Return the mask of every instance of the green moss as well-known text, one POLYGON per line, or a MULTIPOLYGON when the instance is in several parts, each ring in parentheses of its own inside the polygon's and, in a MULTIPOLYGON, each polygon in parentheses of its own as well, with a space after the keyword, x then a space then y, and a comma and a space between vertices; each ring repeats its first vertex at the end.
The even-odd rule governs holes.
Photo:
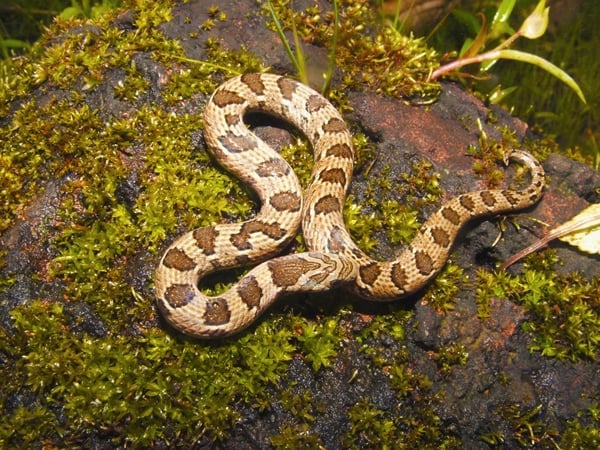
POLYGON ((314 371, 318 371, 322 367, 327 367, 331 365, 333 358, 337 353, 337 348, 340 346, 342 338, 337 327, 337 321, 334 319, 329 319, 324 324, 306 323, 296 327, 297 333, 296 339, 299 341, 301 350, 307 361, 311 363, 314 371))
MULTIPOLYGON (((397 342, 404 340, 405 328, 415 313, 408 310, 396 310, 389 313, 375 316, 372 320, 356 338, 360 346, 360 350, 370 361, 364 367, 375 368, 387 374, 391 388, 395 394, 397 401, 391 409, 381 410, 365 397, 349 409, 348 416, 350 424, 340 441, 345 448, 461 448, 460 440, 450 434, 435 411, 436 405, 443 400, 443 393, 434 393, 432 380, 412 369, 409 350, 405 346, 391 347, 380 337, 391 334, 397 342)), ((445 370, 455 364, 462 364, 464 360, 464 352, 458 345, 438 355, 440 366, 445 370)))
POLYGON ((151 85, 149 81, 144 78, 142 73, 138 70, 134 61, 132 61, 130 66, 126 70, 126 77, 124 81, 117 84, 114 88, 116 98, 130 102, 138 99, 142 94, 147 92, 151 85))
POLYGON ((484 317, 488 315, 487 307, 490 297, 507 299, 524 306, 529 318, 523 323, 523 329, 533 336, 533 344, 529 347, 533 351, 537 351, 546 356, 572 360, 585 359, 596 360, 600 355, 600 281, 596 278, 591 281, 576 273, 564 275, 558 274, 554 267, 557 258, 548 251, 541 254, 532 256, 526 260, 522 274, 513 276, 503 272, 499 273, 478 271, 476 283, 476 296, 480 309, 480 315, 484 317))
POLYGON ((298 394, 289 389, 282 392, 279 400, 283 408, 292 416, 295 423, 284 423, 280 428, 279 434, 273 435, 269 439, 274 448, 288 449, 289 448, 322 448, 323 444, 319 435, 310 428, 316 419, 317 414, 321 413, 325 410, 325 406, 314 399, 308 390, 298 394))
POLYGON ((469 355, 464 345, 457 343, 442 347, 431 355, 437 364, 442 375, 450 373, 453 367, 457 365, 464 365, 467 363, 469 355))
POLYGON ((511 438, 517 441, 521 448, 536 448, 550 446, 555 443, 558 433, 550 428, 544 423, 538 420, 542 405, 537 406, 529 409, 523 409, 519 404, 511 403, 501 407, 501 414, 507 419, 511 426, 511 438))
POLYGON ((269 438, 271 445, 276 449, 303 448, 325 448, 319 436, 313 432, 307 424, 292 425, 286 424, 281 427, 280 433, 269 438))
MULTIPOLYGON (((370 254, 376 253, 379 243, 376 237, 380 233, 385 235, 391 245, 406 244, 413 239, 421 225, 417 218, 418 211, 425 206, 438 203, 444 193, 439 186, 440 175, 432 171, 433 165, 426 161, 414 163, 411 172, 401 174, 402 182, 393 184, 390 166, 384 167, 377 177, 369 177, 364 199, 359 205, 353 195, 349 195, 346 202, 344 213, 345 223, 351 235, 361 249, 370 254), (394 198, 403 198, 402 204, 394 198)), ((366 153, 371 154, 369 149, 366 153)))
MULTIPOLYGON (((335 64, 343 69, 343 82, 337 89, 342 92, 350 88, 368 85, 370 90, 387 95, 402 97, 417 96, 436 97, 440 92, 438 83, 427 83, 428 74, 439 64, 436 53, 427 47, 424 40, 405 36, 390 26, 383 25, 372 4, 365 0, 338 0, 339 18, 335 54, 335 64)), ((271 1, 279 20, 287 30, 295 28, 301 42, 311 43, 328 49, 331 45, 334 32, 334 19, 332 14, 326 14, 316 6, 311 6, 302 11, 296 11, 290 7, 288 1, 271 1)), ((265 5, 265 15, 270 13, 265 5)), ((305 63, 310 66, 313 62, 309 60, 305 63)))
MULTIPOLYGON (((329 363, 328 347, 299 342, 286 327, 259 326, 254 334, 236 340, 223 357, 223 349, 173 337, 156 328, 146 329, 144 324, 157 320, 152 301, 130 287, 127 261, 145 247, 154 252, 180 223, 185 229, 221 221, 225 217, 241 220, 253 209, 245 188, 210 162, 208 155, 196 150, 191 134, 202 127, 201 113, 176 115, 156 106, 143 106, 118 118, 101 119, 101 113, 84 103, 107 71, 116 68, 126 71, 123 84, 115 87, 115 95, 122 100, 138 100, 150 86, 130 58, 137 52, 148 51, 164 64, 179 62, 183 56, 179 45, 161 35, 157 26, 171 17, 168 3, 138 2, 135 33, 122 33, 102 22, 58 22, 28 57, 2 63, 0 73, 9 81, 0 88, 2 105, 31 94, 36 87, 65 90, 43 105, 27 100, 12 111, 5 107, 1 112, 8 124, 0 130, 3 145, 0 184, 1 230, 5 229, 45 182, 69 175, 61 190, 58 222, 51 239, 54 257, 49 267, 49 278, 65 282, 62 301, 74 305, 82 301, 90 304, 108 335, 100 337, 74 333, 72 328, 86 319, 66 312, 62 302, 38 301, 13 309, 15 332, 4 331, 2 351, 12 362, 1 367, 4 383, 0 399, 5 419, 0 429, 0 446, 19 447, 41 442, 69 445, 100 429, 114 438, 114 445, 147 446, 161 440, 175 446, 205 432, 213 439, 222 439, 238 417, 229 404, 259 402, 266 385, 276 382, 301 344, 318 365, 329 363), (6 406, 12 394, 32 392, 37 404, 6 406), (120 192, 133 176, 140 193, 129 197, 120 192), (58 38, 69 26, 88 26, 82 33, 72 32, 58 38)), ((190 65, 194 76, 165 88, 164 97, 170 102, 196 92, 210 93, 215 87, 208 70, 194 72, 200 65, 190 65)), ((206 49, 214 61, 238 71, 259 70, 257 59, 244 52, 224 52, 212 41, 206 49)), ((10 277, 2 282, 3 288, 13 285, 10 277)))
MULTIPOLYGON (((224 73, 228 75, 235 75, 248 72, 263 72, 267 69, 262 62, 254 55, 248 52, 242 44, 240 50, 224 50, 217 40, 209 37, 205 44, 206 60, 202 61, 192 59, 182 56, 174 56, 175 59, 187 63, 188 67, 181 69, 170 77, 164 94, 164 98, 167 104, 176 104, 195 95, 202 93, 209 95, 215 90, 218 84, 214 77, 217 73, 224 73)), ((164 59, 168 60, 172 57, 163 55, 164 59)))
POLYGON ((454 303, 458 294, 466 289, 469 283, 468 279, 463 268, 452 262, 452 258, 450 258, 441 271, 434 279, 424 296, 423 301, 437 309, 443 311, 449 311, 454 309, 454 303))
POLYGON ((285 329, 277 331, 266 325, 258 327, 255 333, 242 337, 232 346, 207 346, 185 339, 175 338, 156 328, 144 330, 137 336, 111 334, 101 338, 71 332, 71 319, 61 304, 40 301, 12 310, 17 334, 11 340, 11 354, 20 356, 12 367, 2 367, 6 390, 2 398, 3 405, 8 392, 27 390, 35 393, 40 403, 34 408, 19 407, 6 414, 0 432, 0 442, 7 447, 21 446, 44 438, 47 442, 66 443, 100 427, 109 435, 114 435, 115 445, 147 446, 159 439, 168 439, 173 446, 197 436, 199 425, 209 432, 213 438, 223 437, 238 417, 235 411, 225 406, 237 401, 247 402, 262 396, 266 385, 276 382, 285 370, 295 348, 291 343, 292 332, 285 329), (68 433, 58 425, 57 407, 67 420, 68 433), (36 432, 16 425, 36 425, 36 432))
POLYGON ((418 407, 412 411, 406 411, 406 415, 394 415, 390 412, 380 409, 368 401, 363 400, 350 408, 349 417, 351 424, 349 431, 343 436, 341 442, 344 448, 354 449, 365 448, 398 449, 423 448, 438 448, 457 449, 462 448, 460 441, 455 437, 447 433, 440 418, 427 408, 418 407))
POLYGON ((597 403, 585 412, 580 413, 578 419, 570 420, 565 431, 561 434, 560 444, 561 448, 597 448, 600 444, 600 409, 597 403), (580 421, 585 421, 589 424, 585 424, 580 421))
MULTIPOLYGON (((16 283, 16 277, 10 276, 0 277, 0 294, 6 289, 16 283)), ((0 273, 4 270, 7 264, 6 263, 5 258, 8 253, 6 250, 0 250, 0 273)))

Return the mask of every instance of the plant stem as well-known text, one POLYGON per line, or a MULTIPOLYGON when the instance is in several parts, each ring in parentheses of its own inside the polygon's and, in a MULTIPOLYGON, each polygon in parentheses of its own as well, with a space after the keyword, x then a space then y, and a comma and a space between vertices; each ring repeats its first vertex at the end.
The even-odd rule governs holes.
POLYGON ((456 60, 438 68, 430 74, 429 80, 434 80, 442 76, 452 72, 464 66, 471 64, 475 64, 500 58, 499 57, 499 52, 503 49, 511 45, 516 39, 520 37, 520 33, 518 31, 503 42, 493 49, 475 56, 456 60))

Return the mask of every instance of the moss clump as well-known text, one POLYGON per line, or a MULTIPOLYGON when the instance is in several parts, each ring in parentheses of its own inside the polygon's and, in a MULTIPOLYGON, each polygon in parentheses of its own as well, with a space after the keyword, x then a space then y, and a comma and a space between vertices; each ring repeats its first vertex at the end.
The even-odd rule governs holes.
MULTIPOLYGON (((216 440, 224 437, 238 418, 234 403, 260 403, 266 386, 276 382, 302 344, 320 367, 328 363, 331 351, 297 341, 292 328, 267 325, 227 346, 206 346, 173 336, 154 326, 157 320, 150 289, 133 290, 130 264, 145 248, 154 253, 178 226, 190 228, 229 219, 242 220, 253 209, 245 188, 211 163, 207 153, 198 152, 194 136, 202 126, 201 113, 173 113, 157 105, 122 105, 126 110, 118 115, 94 107, 97 89, 108 74, 123 74, 122 82, 114 87, 115 98, 134 103, 145 97, 150 84, 131 58, 143 52, 172 67, 185 57, 178 43, 163 36, 157 26, 171 18, 170 4, 140 1, 135 6, 134 33, 123 32, 110 25, 111 15, 96 21, 57 21, 31 53, 19 59, 2 61, 0 72, 7 82, 0 87, 2 160, 0 166, 0 232, 12 225, 16 216, 47 182, 60 182, 55 224, 41 231, 50 242, 53 258, 42 277, 64 287, 60 300, 32 300, 12 311, 13 328, 0 328, 3 359, 0 404, 4 418, 0 431, 0 446, 75 445, 90 436, 102 437, 117 446, 147 447, 162 442, 175 447, 205 434, 216 440), (77 312, 82 304, 89 305, 92 317, 77 312), (50 93, 43 104, 36 100, 38 94, 50 93), (262 333, 264 341, 254 341, 262 333)), ((189 78, 187 89, 181 79, 164 87, 162 94, 167 103, 185 100, 192 94, 210 93, 217 83, 205 69, 203 84, 189 78)), ((211 40, 206 49, 224 69, 257 71, 257 60, 245 52, 223 51, 211 40)), ((6 276, 0 284, 0 292, 5 292, 15 281, 6 276)), ((312 327, 313 334, 320 334, 318 324, 312 327)), ((210 74, 221 73, 212 65, 210 74)))
POLYGON ((340 92, 363 85, 368 85, 370 90, 387 95, 399 97, 421 96, 434 97, 440 93, 439 84, 427 82, 428 75, 438 64, 437 54, 428 47, 423 40, 403 35, 390 26, 383 25, 372 4, 365 0, 338 0, 338 7, 340 11, 338 29, 334 31, 334 18, 332 13, 326 13, 317 6, 311 6, 302 11, 294 11, 287 1, 273 1, 272 4, 281 23, 291 29, 292 22, 301 41, 314 44, 328 49, 333 41, 333 36, 337 33, 337 45, 335 55, 335 64, 343 69, 343 80, 339 88, 340 92))
POLYGON ((550 251, 529 258, 524 264, 523 273, 518 275, 510 275, 505 272, 494 273, 478 270, 476 284, 476 298, 484 316, 490 298, 494 297, 509 300, 524 306, 530 318, 523 323, 523 329, 533 336, 533 344, 529 347, 533 351, 539 351, 542 355, 564 359, 577 360, 582 359, 597 360, 600 356, 600 281, 596 278, 590 281, 576 273, 565 275, 558 274, 554 267, 557 259, 550 251))
POLYGON ((311 425, 315 422, 317 415, 324 411, 325 406, 314 399, 308 390, 298 394, 289 390, 284 392, 279 400, 287 412, 291 414, 298 423, 293 425, 291 424, 285 424, 281 426, 279 434, 271 436, 269 440, 273 447, 278 449, 301 448, 323 448, 323 443, 319 434, 311 429, 311 425))
POLYGON ((266 385, 276 382, 285 370, 295 348, 291 343, 293 333, 288 327, 277 331, 264 325, 231 345, 204 346, 188 340, 174 337, 157 328, 140 330, 137 336, 113 333, 101 338, 71 332, 73 318, 60 303, 39 301, 12 310, 16 332, 1 350, 15 363, 2 366, 3 388, 2 405, 6 406, 9 393, 32 392, 38 400, 34 406, 21 405, 4 414, 3 424, 0 430, 0 443, 7 447, 26 447, 35 442, 76 443, 83 436, 99 429, 117 445, 148 446, 160 440, 175 447, 207 431, 215 439, 222 437, 238 418, 238 413, 227 406, 237 401, 248 402, 263 396, 266 385))
POLYGON ((423 298, 424 302, 431 305, 435 308, 442 311, 449 311, 453 310, 457 295, 465 290, 469 284, 468 277, 465 273, 464 269, 453 262, 451 257, 439 274, 435 278, 425 294, 423 298))
POLYGON ((267 69, 262 62, 242 45, 240 50, 224 50, 216 39, 209 37, 205 44, 206 60, 200 61, 177 55, 161 54, 161 60, 170 61, 174 58, 178 61, 187 63, 187 67, 181 69, 170 77, 164 95, 164 99, 167 104, 175 104, 200 93, 209 94, 213 92, 219 83, 213 76, 217 73, 224 73, 233 75, 250 72, 263 72, 267 69))
MULTIPOLYGON (((117 170, 119 153, 128 143, 128 136, 103 136, 104 120, 100 119, 101 115, 83 101, 103 79, 107 70, 122 69, 134 74, 130 57, 137 52, 148 51, 181 53, 177 42, 167 40, 155 29, 157 24, 170 19, 170 7, 165 3, 142 10, 136 17, 137 33, 124 33, 109 25, 115 13, 107 15, 94 22, 85 20, 57 21, 33 48, 28 56, 13 60, 4 60, 0 65, 0 72, 6 83, 0 83, 0 118, 4 123, 0 135, 3 146, 0 175, 0 232, 8 227, 21 206, 34 196, 45 179, 59 177, 69 172, 86 173, 88 167, 81 167, 80 163, 89 164, 95 153, 100 155, 96 165, 107 164, 117 170), (36 89, 57 92, 47 105, 38 105, 35 100, 28 100, 36 89), (13 103, 22 99, 23 103, 16 109, 13 103)), ((145 86, 138 80, 135 85, 138 90, 145 86)), ((91 179, 99 174, 97 170, 89 174, 91 179)), ((109 182, 107 186, 109 193, 114 186, 109 182)), ((115 172, 109 171, 107 177, 115 172)))
POLYGON ((560 442, 561 448, 597 448, 600 444, 600 408, 597 402, 587 411, 580 413, 578 419, 569 421, 566 430, 562 433, 560 442), (587 426, 579 421, 587 421, 587 426))
MULTIPOLYGON (((429 378, 411 369, 409 350, 403 346, 390 346, 383 343, 379 338, 382 334, 391 334, 399 341, 403 340, 404 328, 413 314, 411 311, 397 311, 392 313, 394 325, 378 316, 356 337, 361 350, 368 358, 370 363, 366 367, 380 369, 389 376, 389 384, 396 398, 392 407, 383 409, 375 405, 370 399, 365 397, 349 409, 348 416, 351 423, 341 439, 341 443, 344 448, 461 448, 460 439, 448 432, 447 427, 435 411, 436 405, 443 400, 443 394, 432 389, 433 383, 429 378)), ((447 368, 463 360, 447 353, 440 357, 440 364, 447 368)), ((460 348, 456 347, 456 355, 461 354, 460 348)))
POLYGON ((433 172, 433 165, 426 161, 414 163, 410 172, 400 174, 398 181, 391 173, 391 167, 386 165, 376 177, 370 177, 364 194, 365 198, 358 204, 354 196, 350 195, 347 200, 344 212, 345 223, 350 233, 361 249, 370 254, 376 253, 379 243, 375 236, 383 234, 388 240, 391 245, 406 244, 413 239, 421 225, 417 217, 419 212, 423 207, 437 204, 444 193, 439 186, 440 174, 433 172))

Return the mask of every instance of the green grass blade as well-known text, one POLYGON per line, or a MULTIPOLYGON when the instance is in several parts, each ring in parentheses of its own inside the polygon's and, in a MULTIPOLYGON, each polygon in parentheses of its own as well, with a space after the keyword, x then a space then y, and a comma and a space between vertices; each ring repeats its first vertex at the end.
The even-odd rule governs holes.
POLYGON ((338 4, 337 0, 333 0, 334 16, 334 25, 332 45, 330 50, 328 68, 326 73, 324 83, 321 92, 324 96, 327 92, 329 90, 335 67, 336 59, 336 54, 338 37, 339 21, 339 13, 338 4))
POLYGON ((516 50, 505 49, 499 51, 493 55, 500 58, 513 60, 530 63, 541 68, 559 79, 573 90, 584 104, 587 104, 586 100, 581 90, 575 80, 564 71, 549 61, 536 55, 516 50))
POLYGON ((280 38, 288 56, 292 62, 294 66, 298 71, 299 63, 286 38, 283 28, 271 1, 269 1, 268 4, 269 10, 280 38))

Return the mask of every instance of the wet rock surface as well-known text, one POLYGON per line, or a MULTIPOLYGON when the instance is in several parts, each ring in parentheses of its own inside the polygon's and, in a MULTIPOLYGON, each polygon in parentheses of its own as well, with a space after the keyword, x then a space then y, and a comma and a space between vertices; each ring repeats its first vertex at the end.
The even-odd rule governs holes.
MULTIPOLYGON (((414 315, 407 323, 405 340, 396 340, 387 335, 371 336, 361 343, 349 339, 342 344, 332 367, 315 372, 299 355, 291 361, 284 382, 270 388, 275 399, 282 395, 309 396, 314 405, 305 421, 310 432, 319 436, 325 449, 343 448, 349 430, 348 411, 366 398, 400 427, 414 412, 424 387, 414 384, 400 396, 385 365, 377 365, 358 347, 369 346, 390 359, 401 353, 410 372, 429 379, 428 395, 438 400, 426 407, 443 422, 442 428, 466 448, 486 448, 480 436, 495 432, 515 435, 507 405, 518 405, 522 411, 530 411, 542 405, 534 420, 558 431, 597 398, 600 379, 597 361, 558 361, 527 350, 532 340, 520 327, 527 314, 522 307, 506 299, 491 299, 488 319, 479 319, 473 289, 465 289, 454 300, 454 309, 442 313, 422 299, 422 292, 392 306, 373 306, 352 298, 355 311, 343 317, 350 336, 357 332, 375 315, 414 309, 414 315), (445 371, 434 356, 450 345, 459 345, 466 358, 445 371)), ((365 91, 347 92, 353 111, 345 116, 351 128, 364 132, 375 144, 375 159, 367 172, 359 169, 352 184, 352 193, 359 202, 366 194, 368 181, 385 171, 392 184, 400 184, 415 162, 427 159, 441 175, 440 184, 447 198, 486 187, 483 180, 473 175, 473 159, 465 152, 469 145, 477 146, 482 129, 490 139, 502 140, 500 129, 506 126, 520 139, 532 138, 525 124, 496 108, 491 109, 453 83, 444 83, 440 100, 429 106, 416 106, 399 99, 387 98, 365 91)), ((58 221, 59 186, 66 180, 56 180, 26 206, 12 226, 0 235, 0 243, 8 252, 2 272, 18 274, 16 283, 1 292, 0 325, 11 327, 10 310, 37 298, 60 299, 62 283, 44 278, 49 260, 54 256, 49 241, 37 240, 40 225, 51 230, 58 221)), ((232 50, 244 45, 277 71, 293 72, 277 36, 265 27, 265 16, 255 14, 256 3, 251 1, 224 2, 221 7, 229 18, 195 40, 189 37, 208 17, 206 12, 211 2, 197 1, 176 6, 172 22, 161 26, 168 37, 180 39, 189 57, 204 60, 204 40, 210 36, 232 50)), ((550 155, 543 164, 551 182, 541 203, 518 216, 530 216, 553 225, 561 224, 589 204, 599 200, 600 175, 586 166, 558 155, 550 155)), ((454 262, 465 269, 466 277, 473 277, 477 269, 493 270, 495 263, 533 242, 541 228, 508 228, 496 246, 491 247, 499 231, 493 219, 478 221, 465 229, 455 247, 454 262)), ((240 419, 226 440, 214 445, 209 436, 201 437, 191 448, 269 448, 272 437, 286 424, 296 425, 302 420, 278 399, 265 409, 240 405, 240 419)), ((563 244, 552 243, 563 263, 558 270, 564 273, 581 272, 588 279, 600 276, 599 257, 584 255, 563 244)), ((156 260, 141 248, 138 259, 128 261, 126 273, 136 290, 152 295, 149 286, 156 260)), ((109 332, 90 307, 78 303, 67 308, 76 331, 104 337, 109 332)), ((112 88, 123 75, 115 70, 89 100, 101 104, 107 118, 133 108, 112 95, 112 88)), ((136 57, 137 65, 151 85, 146 95, 137 102, 160 102, 160 81, 169 69, 142 54, 136 57)), ((116 191, 124 203, 132 203, 139 194, 137 168, 131 165, 131 175, 116 191)), ((289 135, 268 127, 258 132, 275 147, 289 135)), ((392 257, 399 249, 383 242, 378 250, 381 257, 392 257)), ((115 26, 125 30, 133 27, 130 14, 121 15, 115 26)), ((110 448, 110 440, 99 435, 90 439, 99 448, 110 448)), ((504 448, 518 448, 519 442, 508 438, 504 448)), ((368 445, 368 441, 356 435, 355 445, 368 445)), ((323 49, 317 49, 313 59, 323 59, 323 49)), ((424 210, 419 217, 422 221, 432 210, 424 210)), ((52 232, 43 234, 50 241, 52 232)), ((36 402, 22 398, 21 403, 36 402)))

